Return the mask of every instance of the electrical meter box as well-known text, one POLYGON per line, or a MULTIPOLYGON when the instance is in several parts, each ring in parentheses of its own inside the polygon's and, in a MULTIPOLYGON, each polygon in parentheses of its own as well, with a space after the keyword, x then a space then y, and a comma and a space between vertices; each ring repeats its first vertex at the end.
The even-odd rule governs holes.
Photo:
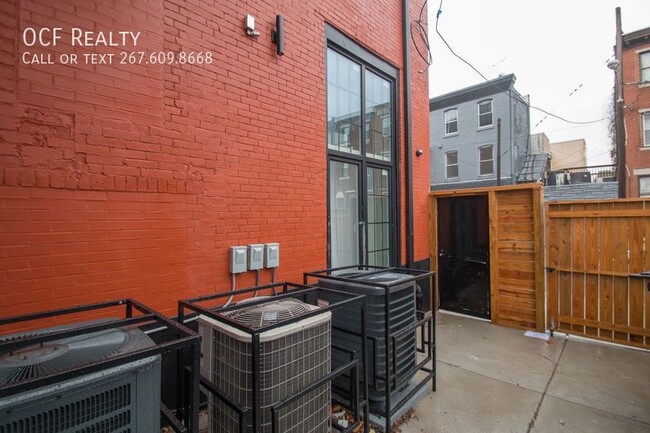
POLYGON ((234 274, 246 272, 247 268, 247 246, 231 246, 230 249, 230 272, 234 274))
POLYGON ((248 247, 248 260, 249 258, 248 269, 251 270, 258 270, 263 268, 264 264, 264 244, 250 244, 248 247))
POLYGON ((277 268, 279 265, 279 243, 266 243, 265 246, 265 265, 264 263, 265 268, 277 268))

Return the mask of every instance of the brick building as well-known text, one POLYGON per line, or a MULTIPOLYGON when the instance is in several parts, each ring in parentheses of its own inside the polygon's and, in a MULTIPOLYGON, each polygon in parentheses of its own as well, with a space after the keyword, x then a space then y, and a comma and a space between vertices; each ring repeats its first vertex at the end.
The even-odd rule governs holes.
MULTIPOLYGON (((418 16, 423 0, 410 0, 408 20, 403 20, 402 0, 344 0, 291 2, 143 0, 106 2, 69 0, 12 2, 0 2, 0 210, 0 317, 130 296, 173 316, 177 299, 230 290, 229 246, 280 242, 279 280, 299 280, 303 271, 356 262, 428 267, 429 120, 427 75, 416 72, 426 66, 409 41, 410 74, 405 69, 404 32, 418 16), (284 55, 272 39, 277 15, 284 17, 284 55), (247 14, 253 15, 258 36, 248 34, 243 23, 247 14)), ((238 287, 252 285, 255 275, 250 271, 239 278, 238 287)), ((264 270, 260 281, 270 282, 270 271, 264 270)))
POLYGON ((626 197, 650 196, 650 27, 629 33, 623 35, 621 66, 625 129, 626 137, 626 197))

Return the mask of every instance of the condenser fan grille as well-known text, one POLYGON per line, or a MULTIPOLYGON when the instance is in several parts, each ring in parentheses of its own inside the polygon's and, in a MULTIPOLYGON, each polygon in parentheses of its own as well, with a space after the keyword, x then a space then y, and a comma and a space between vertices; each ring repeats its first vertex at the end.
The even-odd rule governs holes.
POLYGON ((89 334, 72 337, 25 348, 12 352, 0 355, 0 384, 11 383, 55 373, 105 359, 119 352, 129 343, 131 336, 128 331, 121 329, 111 329, 104 331, 96 332, 89 334))
POLYGON ((287 299, 244 308, 223 313, 226 316, 254 329, 286 320, 303 314, 307 312, 311 311, 309 305, 294 299, 287 299))

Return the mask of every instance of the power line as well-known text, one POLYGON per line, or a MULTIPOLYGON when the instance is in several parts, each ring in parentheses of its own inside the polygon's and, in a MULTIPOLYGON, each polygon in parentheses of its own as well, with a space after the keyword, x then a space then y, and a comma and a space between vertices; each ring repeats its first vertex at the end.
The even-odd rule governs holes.
MULTIPOLYGON (((413 44, 417 52, 427 65, 427 70, 433 62, 433 60, 430 45, 427 35, 427 31, 422 19, 423 13, 429 0, 425 0, 420 10, 419 16, 418 20, 411 22, 410 29, 410 33, 413 44), (414 25, 417 30, 420 37, 424 44, 426 51, 426 55, 421 51, 415 38, 414 31, 414 25)), ((422 70, 419 72, 423 72, 426 70, 422 70)))
POLYGON ((531 108, 541 112, 548 116, 553 117, 565 122, 573 124, 589 124, 601 122, 608 119, 607 117, 595 120, 587 121, 572 121, 543 109, 532 105, 528 102, 516 97, 500 88, 484 75, 468 61, 456 53, 440 32, 438 28, 439 18, 442 13, 442 8, 443 0, 441 0, 436 16, 435 31, 442 41, 453 55, 467 65, 479 75, 487 82, 497 89, 499 93, 503 93, 514 100, 529 106, 531 108))

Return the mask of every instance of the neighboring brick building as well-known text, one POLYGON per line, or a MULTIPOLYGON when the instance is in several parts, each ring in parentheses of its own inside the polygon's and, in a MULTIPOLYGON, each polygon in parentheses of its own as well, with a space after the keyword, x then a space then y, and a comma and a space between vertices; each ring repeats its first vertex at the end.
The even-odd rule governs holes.
POLYGON ((650 196, 650 27, 623 35, 622 57, 621 61, 622 75, 622 86, 626 140, 626 197, 650 196))
MULTIPOLYGON (((54 2, 36 0, 31 2, 2 1, 0 9, 0 210, 0 317, 130 296, 174 316, 177 299, 230 290, 228 246, 280 242, 279 280, 299 280, 303 271, 360 260, 395 265, 413 264, 428 268, 429 121, 427 75, 416 72, 426 67, 411 45, 411 109, 405 107, 402 0, 318 0, 265 2, 220 0, 209 2, 170 0, 110 2, 65 0, 54 2), (285 53, 279 56, 271 37, 277 14, 285 18, 285 53), (407 174, 406 116, 411 111, 412 176, 407 174), (407 179, 412 177, 412 253, 407 250, 409 213, 407 179), (246 14, 254 14, 260 37, 248 36, 243 25, 246 14), (113 31, 115 47, 101 44, 109 31, 113 31), (76 54, 78 64, 62 64, 76 54), (348 126, 338 127, 347 115, 348 126), (425 152, 416 158, 417 147, 425 152)), ((412 0, 406 26, 416 19, 424 0, 412 0)), ((251 271, 237 280, 240 287, 254 283, 251 271)), ((262 282, 270 281, 270 271, 262 272, 262 282)))

